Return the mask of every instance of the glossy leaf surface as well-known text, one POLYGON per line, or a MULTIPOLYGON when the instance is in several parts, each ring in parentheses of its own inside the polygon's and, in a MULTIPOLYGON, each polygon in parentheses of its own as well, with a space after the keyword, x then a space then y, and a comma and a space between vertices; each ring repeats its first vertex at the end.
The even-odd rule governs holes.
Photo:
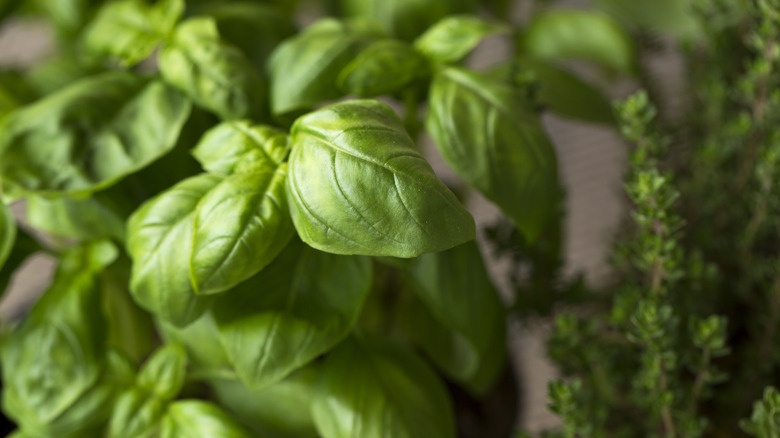
POLYGON ((123 218, 106 205, 94 197, 80 199, 65 197, 50 198, 43 196, 28 196, 26 210, 28 223, 35 228, 53 235, 84 239, 111 237, 120 240, 124 239, 125 226, 123 218))
POLYGON ((143 168, 173 148, 183 125, 190 111, 190 105, 183 95, 158 81, 149 81, 128 73, 112 72, 79 81, 49 96, 16 111, 5 119, 0 135, 0 176, 6 196, 18 196, 25 192, 56 194, 86 194, 110 185, 127 175, 143 168))
POLYGON ((197 400, 185 400, 175 402, 169 406, 166 414, 163 419, 159 438, 209 438, 213 437, 228 438, 257 438, 216 405, 208 402, 197 400))
POLYGON ((165 401, 174 399, 179 393, 183 387, 186 375, 187 359, 187 355, 183 346, 175 343, 170 343, 160 348, 148 359, 139 372, 136 383, 138 387, 145 390, 154 395, 161 400, 165 401))
POLYGON ((423 253, 444 250, 474 238, 474 220, 445 185, 438 180, 431 167, 416 149, 397 116, 386 105, 373 101, 350 101, 332 105, 298 119, 291 130, 292 144, 288 182, 292 218, 298 233, 305 242, 318 249, 331 253, 405 257, 413 257, 423 253))
POLYGON ((224 41, 219 35, 215 21, 207 17, 199 17, 186 20, 177 27, 171 44, 162 49, 158 56, 158 60, 160 72, 166 81, 183 91, 199 105, 226 120, 245 118, 253 118, 258 120, 263 117, 263 104, 266 93, 266 83, 240 50, 224 41))
POLYGON ((325 362, 320 383, 314 397, 312 410, 316 425, 323 438, 450 438, 455 436, 453 413, 446 390, 433 372, 411 352, 380 338, 348 339, 331 353, 325 362))
POLYGON ((550 143, 529 101, 514 88, 483 75, 457 68, 446 68, 436 76, 430 94, 430 104, 426 127, 445 159, 461 177, 495 203, 511 218, 527 239, 534 240, 550 218, 556 204, 558 183, 555 151, 550 143))
POLYGON ((508 27, 489 22, 479 17, 470 15, 462 15, 444 18, 435 24, 416 40, 414 44, 415 48, 432 60, 444 63, 451 63, 460 61, 467 55, 486 37, 495 33, 509 31, 508 27))
POLYGON ((276 167, 285 160, 289 152, 287 134, 273 127, 262 125, 254 125, 247 121, 232 121, 221 123, 207 132, 193 150, 193 154, 206 171, 217 174, 226 175, 237 172, 241 172, 251 167, 276 167))
POLYGON ((158 430, 160 421, 165 413, 165 405, 161 400, 138 388, 133 388, 122 394, 115 403, 108 428, 108 438, 154 438, 158 430))
POLYGON ((362 97, 372 97, 401 92, 407 87, 419 81, 426 79, 430 74, 427 60, 411 48, 409 44, 400 41, 388 39, 383 39, 373 43, 367 47, 342 69, 337 79, 338 87, 347 94, 352 94, 362 97))
POLYGON ((333 347, 347 335, 357 318, 372 281, 372 269, 370 260, 360 257, 339 256, 320 252, 307 247, 298 241, 293 241, 275 261, 260 273, 231 292, 220 297, 213 309, 223 346, 231 363, 244 384, 252 390, 260 390, 283 378, 333 347))

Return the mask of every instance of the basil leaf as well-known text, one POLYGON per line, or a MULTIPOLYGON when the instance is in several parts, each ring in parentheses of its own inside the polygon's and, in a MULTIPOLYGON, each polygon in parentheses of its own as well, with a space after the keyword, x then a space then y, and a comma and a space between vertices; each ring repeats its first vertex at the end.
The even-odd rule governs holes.
POLYGON ((10 209, 4 203, 0 202, 0 268, 1 270, 11 254, 15 244, 17 232, 17 228, 16 221, 10 209))
POLYGON ((213 17, 217 25, 219 33, 226 41, 243 51, 252 64, 259 71, 264 71, 267 59, 272 51, 285 39, 295 34, 296 29, 289 15, 282 12, 276 7, 270 5, 246 1, 225 2, 213 2, 198 12, 213 17))
POLYGON ((319 375, 319 367, 315 362, 310 365, 299 369, 282 380, 259 392, 250 391, 238 380, 215 380, 210 383, 215 392, 216 400, 229 412, 242 422, 250 427, 262 437, 283 437, 316 438, 318 434, 313 422, 310 408, 319 375))
POLYGON ((533 17, 531 21, 520 36, 518 47, 521 55, 527 55, 550 61, 565 59, 580 59, 596 63, 611 71, 632 76, 637 70, 635 49, 631 38, 621 26, 607 15, 590 11, 572 10, 559 10, 546 11, 533 17))
POLYGON ((103 3, 103 0, 35 0, 34 3, 47 17, 57 30, 58 36, 62 39, 67 39, 72 38, 80 32, 93 14, 96 7, 103 3))
POLYGON ((288 139, 286 133, 272 127, 263 125, 253 125, 247 121, 234 121, 221 123, 207 132, 191 152, 207 172, 222 175, 227 175, 244 169, 250 166, 256 167, 271 166, 276 167, 285 160, 289 152, 288 139))
MULTIPOLYGON (((635 0, 628 2, 620 0, 594 0, 595 5, 628 25, 633 25, 643 31, 668 34, 681 39, 693 39, 702 35, 703 31, 695 2, 691 0, 635 0)), ((739 8, 736 3, 724 2, 718 6, 724 8, 739 8)))
POLYGON ((440 71, 434 79, 429 98, 430 104, 426 126, 436 145, 445 159, 461 177, 495 203, 514 221, 518 229, 531 242, 538 237, 556 207, 558 183, 555 152, 530 104, 518 90, 480 74, 457 68, 447 68, 440 71))
POLYGON ((406 43, 396 40, 384 39, 375 42, 370 45, 341 70, 337 80, 338 87, 347 94, 352 94, 363 97, 371 97, 396 93, 402 91, 414 83, 423 81, 430 76, 430 69, 426 60, 416 52, 406 43))
POLYGON ((423 2, 416 0, 341 0, 340 3, 345 16, 376 20, 392 36, 409 41, 414 39, 439 20, 449 15, 475 12, 478 3, 472 0, 430 0, 423 2))
POLYGON ((228 438, 253 438, 253 435, 216 405, 208 402, 197 400, 185 400, 175 402, 169 406, 166 414, 163 419, 159 438, 209 438, 213 437, 228 438))
POLYGON ((26 107, 18 109, 6 118, 0 131, 0 174, 6 196, 17 197, 25 193, 85 195, 113 184, 127 175, 143 168, 172 149, 190 110, 190 105, 183 96, 158 81, 149 81, 125 72, 111 72, 79 81, 26 107))
POLYGON ((174 399, 179 393, 184 385, 187 363, 187 355, 183 346, 175 343, 170 343, 160 348, 148 359, 139 372, 136 383, 138 387, 154 395, 159 399, 165 401, 174 399))
POLYGON ((444 386, 427 366, 411 352, 380 338, 348 339, 329 355, 324 364, 320 383, 314 395, 312 410, 316 426, 323 438, 376 438, 389 436, 438 438, 455 436, 452 406, 444 386))
POLYGON ((451 378, 466 385, 478 394, 485 394, 495 382, 503 368, 506 356, 504 342, 506 329, 504 308, 484 266, 481 254, 475 242, 470 242, 443 252, 423 255, 416 259, 414 265, 408 271, 415 286, 414 290, 431 316, 445 328, 445 336, 437 336, 437 330, 425 330, 424 323, 410 334, 421 346, 439 368, 451 378))
POLYGON ((503 33, 510 31, 508 27, 487 21, 479 17, 471 15, 462 15, 443 18, 430 28, 414 42, 414 47, 428 58, 441 63, 452 63, 460 61, 467 55, 487 36, 497 33, 503 33))
POLYGON ((138 388, 132 388, 121 395, 115 403, 108 427, 108 438, 154 438, 159 429, 159 424, 165 412, 165 406, 162 400, 156 397, 150 397, 146 391, 138 388))
POLYGON ((105 241, 99 241, 92 244, 76 247, 64 254, 50 288, 36 304, 19 330, 11 335, 3 344, 0 353, 4 386, 3 391, 3 410, 27 431, 51 432, 56 436, 64 436, 77 431, 87 431, 108 419, 107 403, 113 394, 113 386, 101 385, 106 323, 100 309, 100 293, 96 275, 117 256, 117 248, 105 241))
POLYGON ((416 149, 400 120, 390 108, 378 101, 343 101, 298 118, 291 130, 292 152, 289 160, 288 195, 290 199, 292 218, 298 233, 305 242, 318 249, 332 253, 408 257, 449 248, 474 238, 475 230, 473 219, 449 190, 438 180, 431 167, 416 149))
POLYGON ((104 72, 104 70, 90 62, 85 62, 84 57, 78 57, 74 54, 70 53, 61 53, 50 58, 31 67, 26 75, 26 79, 29 84, 39 95, 44 96, 51 94, 79 80, 94 76, 104 72))
POLYGON ((211 312, 207 312, 197 320, 183 328, 177 327, 164 321, 157 321, 163 338, 168 343, 175 342, 184 346, 187 352, 187 356, 196 369, 214 369, 225 368, 229 366, 229 361, 220 341, 218 329, 211 312))
POLYGON ((280 115, 306 109, 318 103, 339 98, 341 94, 335 85, 340 72, 359 52, 361 48, 378 36, 374 30, 359 22, 342 22, 332 19, 323 19, 278 46, 269 59, 268 70, 270 76, 271 108, 274 115, 280 115))
POLYGON ((217 300, 212 308, 225 352, 239 377, 250 390, 257 391, 269 386, 333 347, 347 335, 355 323, 372 282, 372 267, 370 259, 330 255, 309 248, 294 240, 277 259, 255 277, 217 300))
POLYGON ((127 250, 134 262, 131 280, 131 292, 139 304, 159 317, 178 326, 183 326, 195 320, 205 312, 210 301, 207 297, 196 296, 190 279, 189 258, 180 255, 190 253, 192 249, 195 209, 198 203, 222 179, 216 176, 204 174, 184 180, 141 206, 129 219, 127 231, 127 250))
POLYGON ((89 239, 109 237, 122 241, 124 237, 125 220, 116 212, 94 197, 81 199, 71 198, 65 196, 54 198, 33 195, 27 198, 27 221, 34 228, 53 235, 69 237, 80 239, 89 239))
POLYGON ((192 245, 189 262, 190 276, 196 294, 218 293, 229 289, 260 271, 282 251, 294 232, 288 206, 285 185, 287 176, 286 163, 277 168, 267 166, 251 172, 234 174, 225 178, 201 199, 194 214, 192 245))
POLYGON ((183 0, 161 0, 151 5, 144 0, 122 0, 108 3, 102 7, 83 35, 83 45, 87 52, 102 57, 117 57, 124 66, 132 66, 149 57, 158 46, 166 40, 183 13, 185 5, 183 0))
POLYGON ((538 84, 536 97, 540 103, 546 106, 553 112, 560 115, 587 122, 614 125, 616 121, 612 110, 612 106, 605 96, 596 88, 569 72, 550 63, 537 59, 525 57, 519 60, 519 68, 518 75, 524 79, 529 74, 538 84))
POLYGON ((177 27, 172 42, 159 52, 158 62, 161 75, 167 82, 183 91, 200 106, 215 113, 225 120, 247 118, 262 119, 266 90, 266 86, 263 79, 240 50, 224 41, 219 35, 215 21, 207 17, 199 17, 186 20, 177 27))

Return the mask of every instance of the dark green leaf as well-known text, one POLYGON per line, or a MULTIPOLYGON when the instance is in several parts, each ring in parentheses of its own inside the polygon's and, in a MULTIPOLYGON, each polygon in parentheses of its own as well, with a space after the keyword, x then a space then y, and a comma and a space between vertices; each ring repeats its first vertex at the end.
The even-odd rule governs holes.
POLYGON ((108 429, 108 438, 154 438, 159 428, 159 424, 165 412, 165 405, 158 397, 150 397, 148 392, 138 388, 132 388, 121 395, 117 400, 114 406, 108 429))
POLYGON ((278 381, 331 348, 344 338, 355 323, 365 298, 371 286, 372 266, 369 258, 338 256, 312 250, 295 239, 275 261, 253 278, 217 300, 213 309, 223 345, 231 363, 246 386, 253 390, 260 390, 278 381))
POLYGON ((220 182, 221 177, 204 174, 185 180, 146 203, 132 215, 128 222, 127 249, 133 261, 133 269, 131 281, 131 291, 139 304, 159 317, 178 326, 184 326, 201 316, 209 304, 208 297, 196 296, 190 280, 189 256, 192 250, 195 208, 203 197, 220 182))
POLYGON ((296 30, 289 15, 281 12, 277 7, 250 1, 237 1, 233 2, 212 2, 198 12, 209 15, 215 19, 220 34, 226 41, 242 50, 258 71, 264 71, 268 56, 283 40, 295 34, 296 30))
POLYGON ((340 0, 341 6, 346 16, 371 19, 381 23, 386 32, 393 36, 409 41, 414 39, 439 20, 449 15, 475 12, 477 2, 472 0, 429 0, 422 2, 418 0, 340 0))
POLYGON ((166 414, 163 419, 160 435, 160 438, 210 438, 214 437, 225 438, 255 438, 251 433, 217 406, 208 402, 197 400, 185 400, 175 402, 169 406, 166 414))
POLYGON ((17 197, 26 193, 84 195, 108 186, 153 162, 173 147, 190 110, 189 102, 179 93, 158 81, 149 81, 128 73, 114 72, 82 80, 13 113, 5 119, 0 134, 0 173, 5 194, 17 197))
POLYGON ((37 93, 22 75, 14 71, 0 71, 0 120, 13 110, 18 107, 33 101, 37 98, 37 93))
POLYGON ((188 19, 177 27, 172 42, 160 51, 158 58, 160 72, 165 80, 174 86, 182 90, 199 105, 226 120, 246 118, 262 119, 266 90, 266 86, 263 79, 240 50, 224 41, 220 36, 214 19, 206 17, 188 19))
POLYGON ((62 196, 55 198, 34 195, 27 198, 27 221, 34 228, 53 235, 83 239, 88 239, 110 237, 122 241, 124 237, 125 226, 124 219, 114 211, 94 197, 79 199, 62 196))
POLYGON ((287 201, 286 190, 287 166, 285 162, 277 168, 266 165, 250 172, 233 174, 225 178, 204 196, 197 205, 193 223, 194 231, 190 256, 190 277, 196 294, 218 293, 229 289, 260 271, 282 251, 294 232, 287 201))
POLYGON ((550 61, 566 59, 580 59, 596 63, 611 71, 629 75, 636 73, 635 50, 632 39, 621 26, 607 15, 591 11, 575 10, 550 10, 535 16, 521 35, 518 47, 521 55, 527 55, 550 61))
POLYGON ((253 125, 247 121, 236 121, 232 122, 224 122, 207 132, 202 138, 192 152, 195 157, 207 172, 224 175, 242 171, 250 167, 278 166, 285 160, 289 152, 288 139, 286 133, 272 127, 261 125, 253 125))
POLYGON ((0 268, 1 270, 8 259, 14 247, 17 233, 17 228, 16 221, 11 210, 4 203, 0 202, 0 268))
POLYGON ((109 3, 102 8, 86 30, 83 37, 83 44, 85 49, 92 54, 103 57, 116 57, 126 66, 132 66, 149 57, 158 46, 168 38, 174 27, 183 14, 185 5, 183 0, 160 0, 153 4, 148 4, 146 0, 122 0, 109 3))
POLYGON ((505 311, 485 269, 481 254, 475 242, 471 242, 446 251, 420 256, 408 271, 415 285, 414 289, 425 308, 414 309, 411 316, 417 329, 409 334, 417 340, 436 365, 450 377, 466 385, 477 394, 484 394, 494 383, 502 370, 506 355, 504 343, 506 329, 505 324, 505 311), (444 331, 426 328, 426 317, 431 317, 441 325, 444 331))
POLYGON ((396 40, 385 39, 374 42, 370 45, 341 70, 337 80, 338 87, 346 94, 352 94, 363 97, 372 97, 400 92, 416 82, 425 80, 430 74, 430 69, 426 60, 415 51, 406 43, 396 40))
POLYGON ((446 186, 440 182, 405 131, 401 122, 389 107, 378 102, 365 100, 338 103, 301 117, 295 123, 291 132, 292 141, 288 185, 292 217, 299 234, 304 241, 315 248, 332 253, 406 257, 447 249, 474 238, 475 232, 473 219, 446 186))
POLYGON ((271 81, 271 108, 274 115, 281 115, 309 108, 321 102, 340 98, 341 94, 336 86, 337 77, 342 69, 359 53, 360 49, 378 36, 373 29, 361 22, 343 23, 333 19, 323 19, 296 36, 285 41, 273 52, 269 61, 268 69, 271 81))
POLYGON ((432 60, 444 63, 451 63, 460 61, 467 55, 486 37, 492 34, 509 31, 508 27, 487 21, 479 17, 471 15, 462 15, 444 18, 438 22, 417 39, 414 44, 415 48, 432 60))
POLYGON ((175 343, 170 343, 156 350, 153 355, 148 359, 139 372, 137 379, 137 386, 151 394, 154 394, 155 398, 165 401, 174 399, 179 393, 184 385, 187 363, 187 355, 183 346, 175 343))
POLYGON ((455 436, 452 407, 447 392, 435 374, 418 358, 411 352, 380 338, 350 339, 341 344, 326 360, 319 385, 314 396, 312 411, 317 428, 323 438, 380 438, 384 437, 429 438, 450 438, 455 436))
POLYGON ((479 74, 458 68, 448 68, 438 72, 431 89, 427 128, 445 159, 461 177, 495 203, 513 220, 520 231, 531 241, 537 238, 553 213, 557 202, 558 184, 555 152, 547 137, 533 108, 521 93, 514 88, 479 74))
POLYGON ((316 438, 318 435, 311 416, 311 404, 319 373, 319 366, 315 364, 297 370, 286 378, 259 392, 253 392, 246 388, 242 382, 234 380, 215 380, 210 383, 215 392, 217 401, 228 411, 263 437, 278 438, 316 438))

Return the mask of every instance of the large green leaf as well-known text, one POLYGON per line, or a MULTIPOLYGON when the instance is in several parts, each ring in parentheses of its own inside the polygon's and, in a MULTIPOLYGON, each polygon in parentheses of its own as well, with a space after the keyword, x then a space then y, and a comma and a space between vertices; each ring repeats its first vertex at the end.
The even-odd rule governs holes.
POLYGON ((494 383, 504 365, 506 354, 504 343, 506 330, 504 309, 485 269, 481 254, 475 242, 471 242, 446 251, 420 256, 408 271, 415 286, 414 290, 422 302, 423 308, 414 309, 406 316, 412 319, 414 330, 410 334, 422 347, 436 365, 450 377, 464 384, 478 394, 484 394, 494 383), (434 326, 428 320, 430 316, 441 325, 442 329, 434 326))
POLYGON ((566 59, 580 59, 593 62, 615 72, 630 75, 636 72, 636 55, 632 39, 618 23, 605 14, 591 11, 555 9, 543 12, 535 16, 521 34, 518 46, 521 55, 528 55, 550 61, 566 59))
POLYGON ((479 74, 458 68, 447 68, 439 72, 434 80, 429 97, 430 105, 426 124, 429 132, 445 159, 461 177, 495 203, 513 220, 520 231, 530 240, 536 239, 554 212, 558 196, 557 163, 554 149, 548 139, 532 106, 522 94, 513 87, 479 74))
POLYGON ((271 262, 284 248, 294 231, 287 202, 286 189, 287 167, 286 163, 278 167, 264 166, 250 172, 233 174, 227 177, 205 195, 198 204, 194 218, 194 231, 190 256, 190 275, 196 294, 210 294, 225 291, 258 272, 271 262))
POLYGON ((212 2, 198 13, 209 15, 215 19, 220 35, 231 44, 242 50, 258 71, 264 71, 268 57, 275 47, 285 39, 295 34, 296 30, 289 15, 282 12, 276 7, 252 1, 233 1, 229 2, 212 2))
POLYGON ((210 382, 218 403, 243 423, 250 427, 264 438, 314 438, 318 436, 311 414, 312 393, 314 393, 319 375, 319 367, 316 362, 296 371, 282 380, 259 392, 250 391, 241 381, 233 380, 216 379, 210 382))
POLYGON ((312 411, 317 428, 323 438, 453 438, 455 434, 452 407, 447 392, 435 374, 418 358, 411 352, 380 338, 367 337, 345 341, 328 357, 324 365, 320 382, 314 397, 312 411))
POLYGON ((174 86, 182 90, 199 105, 226 120, 245 118, 263 119, 266 86, 263 79, 240 50, 224 41, 220 36, 214 18, 204 17, 187 19, 177 27, 172 41, 159 52, 158 61, 160 72, 165 80, 174 86))
POLYGON ((36 304, 21 327, 4 342, 1 353, 3 380, 3 410, 27 431, 65 436, 76 431, 86 431, 107 420, 108 406, 104 406, 113 393, 113 388, 101 384, 106 336, 105 331, 106 323, 100 309, 100 293, 97 274, 117 256, 117 249, 108 242, 100 241, 72 249, 64 255, 50 287, 36 304))
POLYGON ((112 72, 82 80, 28 106, 18 109, 6 118, 0 131, 0 175, 5 195, 17 197, 27 193, 84 195, 108 186, 151 163, 173 148, 190 111, 190 105, 184 96, 158 81, 150 81, 128 73, 112 72))
POLYGON ((127 249, 133 261, 131 288, 134 297, 139 304, 159 317, 178 326, 184 326, 201 316, 210 302, 207 297, 196 296, 190 279, 189 256, 192 250, 195 209, 199 201, 220 182, 221 177, 204 174, 187 179, 149 201, 133 214, 128 222, 127 249))
POLYGON ((122 0, 109 3, 102 7, 82 36, 84 48, 92 54, 103 57, 116 57, 126 66, 134 65, 150 56, 157 47, 168 38, 176 23, 182 16, 185 5, 183 0, 161 0, 151 5, 145 0, 122 0))
POLYGON ((256 276, 233 291, 220 297, 214 304, 213 310, 223 345, 231 363, 244 384, 252 390, 260 390, 283 378, 333 347, 347 335, 356 321, 365 298, 371 286, 372 276, 371 261, 365 258, 332 255, 314 250, 294 240, 274 262, 256 276))
POLYGON ((52 198, 35 195, 27 197, 26 213, 28 223, 37 230, 41 230, 53 235, 83 239, 110 237, 122 241, 124 237, 125 227, 124 219, 107 205, 94 197, 80 199, 63 196, 52 198))
MULTIPOLYGON (((11 211, 4 203, 0 202, 0 268, 1 270, 8 259, 12 251, 16 241, 17 229, 16 221, 11 211)), ((2 292, 0 291, 0 296, 2 292)))
POLYGON ((395 37, 410 41, 422 33, 439 20, 449 15, 475 12, 478 2, 471 0, 429 0, 425 1, 413 0, 339 0, 345 16, 356 17, 375 20, 380 23, 387 33, 395 37))
POLYGON ((296 36, 285 41, 272 53, 268 66, 270 78, 271 108, 274 115, 281 115, 307 109, 321 102, 340 98, 341 94, 336 86, 337 78, 340 72, 357 54, 362 48, 378 35, 373 29, 361 22, 342 22, 332 19, 322 19, 296 36))
POLYGON ((225 438, 257 438, 215 404, 199 400, 181 400, 170 405, 166 414, 163 419, 159 438, 210 438, 214 437, 225 438))
POLYGON ((363 97, 371 97, 400 92, 414 83, 423 81, 430 76, 430 68, 426 59, 418 53, 408 44, 400 41, 389 39, 382 39, 371 44, 342 69, 337 79, 338 87, 347 94, 352 94, 363 97))
POLYGON ((287 134, 273 127, 262 125, 253 125, 247 121, 232 121, 221 123, 207 132, 202 138, 192 152, 195 157, 201 164, 206 171, 217 174, 226 175, 236 172, 241 172, 248 168, 270 166, 275 167, 281 164, 286 158, 289 152, 288 139, 287 134))
POLYGON ((389 107, 376 101, 363 100, 338 103, 299 118, 293 126, 288 186, 293 221, 300 237, 315 248, 332 253, 406 257, 447 249, 474 238, 475 231, 473 219, 446 186, 439 181, 404 129, 401 121, 389 107))
POLYGON ((432 60, 445 63, 450 63, 460 61, 467 55, 486 37, 495 33, 509 31, 508 27, 487 21, 479 17, 471 15, 450 16, 439 21, 416 40, 414 44, 415 48, 432 60))

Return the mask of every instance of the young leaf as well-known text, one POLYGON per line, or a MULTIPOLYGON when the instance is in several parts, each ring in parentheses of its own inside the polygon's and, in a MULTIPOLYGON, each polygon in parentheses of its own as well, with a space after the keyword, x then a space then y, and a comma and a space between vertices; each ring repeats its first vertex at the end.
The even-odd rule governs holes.
POLYGON ((276 382, 330 349, 344 338, 354 325, 372 281, 371 261, 365 258, 339 256, 323 253, 307 247, 296 240, 292 242, 276 260, 256 276, 229 293, 220 297, 212 307, 224 348, 239 377, 250 390, 260 390, 276 382))
POLYGON ((163 401, 168 401, 174 399, 179 393, 184 385, 187 363, 187 355, 183 346, 175 343, 170 343, 160 348, 148 359, 139 372, 137 379, 136 385, 140 388, 152 394, 157 398, 163 401))
POLYGON ((228 175, 249 167, 278 166, 285 160, 289 152, 288 137, 285 133, 275 128, 263 125, 253 125, 247 121, 232 121, 221 123, 207 132, 192 151, 193 156, 198 160, 206 171, 212 173, 220 175, 228 175))
POLYGON ((337 79, 337 85, 345 94, 352 94, 363 97, 373 97, 400 92, 416 82, 426 79, 430 74, 430 68, 425 58, 411 48, 407 43, 390 39, 382 39, 371 44, 342 69, 337 79))
POLYGON ((504 309, 485 269, 481 254, 475 242, 469 242, 446 251, 420 256, 408 271, 415 286, 414 290, 432 317, 442 325, 444 330, 443 336, 437 336, 438 330, 416 330, 411 334, 420 344, 436 365, 452 378, 465 384, 477 394, 484 394, 495 381, 502 369, 505 358, 504 335, 506 331, 504 309))
POLYGON ((8 259, 14 247, 17 233, 17 228, 16 221, 11 211, 4 203, 0 202, 0 268, 1 270, 8 259))
POLYGON ((194 231, 189 263, 191 280, 196 294, 210 294, 225 291, 258 272, 271 262, 284 248, 294 231, 287 202, 286 189, 287 167, 285 163, 278 167, 266 165, 249 172, 230 175, 220 182, 201 199, 197 206, 193 222, 194 231))
POLYGON ((283 13, 276 7, 266 4, 249 1, 212 2, 204 8, 199 10, 199 14, 205 14, 214 18, 220 35, 228 42, 243 51, 252 64, 259 71, 263 72, 270 53, 285 39, 295 34, 296 30, 289 14, 283 13))
POLYGON ((216 369, 223 369, 229 367, 229 361, 220 341, 218 329, 211 312, 207 312, 197 320, 183 328, 177 327, 164 321, 159 321, 158 326, 164 340, 168 343, 175 342, 184 346, 190 361, 194 368, 211 370, 216 369))
POLYGON ((255 438, 252 434, 219 407, 211 403, 198 400, 182 400, 170 405, 163 419, 159 438, 209 438, 213 437, 228 438, 255 438))
POLYGON ((161 50, 158 56, 160 73, 167 82, 183 91, 199 105, 226 120, 245 118, 253 118, 257 120, 264 118, 263 108, 266 92, 266 86, 263 79, 240 50, 224 41, 220 36, 214 19, 206 17, 199 17, 186 20, 177 27, 172 42, 161 50))
POLYGON ((241 381, 220 379, 211 381, 210 386, 214 389, 216 400, 229 412, 263 437, 285 437, 316 438, 318 434, 313 422, 310 409, 320 370, 319 365, 315 362, 296 371, 282 380, 259 392, 250 391, 241 381))
POLYGON ((581 59, 593 62, 615 72, 632 76, 636 71, 635 50, 632 39, 620 25, 608 16, 597 12, 574 10, 550 10, 535 16, 520 36, 519 45, 520 56, 527 55, 550 61, 565 59, 581 59))
POLYGON ((55 198, 33 195, 27 197, 27 203, 26 210, 28 223, 37 230, 41 230, 53 235, 69 237, 80 239, 89 239, 109 237, 122 241, 124 237, 125 228, 124 219, 116 212, 94 197, 80 199, 63 196, 55 198))
POLYGON ((360 22, 342 22, 332 19, 323 19, 294 37, 287 40, 277 47, 270 57, 268 67, 270 77, 271 107, 273 115, 281 115, 309 108, 320 102, 340 98, 341 94, 336 87, 337 78, 341 70, 359 53, 360 49, 378 36, 374 30, 360 22))
POLYGON ((209 303, 208 297, 196 296, 190 279, 189 260, 187 256, 192 250, 194 214, 197 203, 222 179, 216 176, 204 174, 185 180, 141 206, 129 219, 127 231, 127 250, 134 262, 131 280, 131 292, 139 304, 159 317, 178 326, 183 326, 197 319, 206 309, 209 303))
POLYGON ((298 233, 305 242, 320 250, 333 253, 404 257, 413 257, 423 253, 444 250, 474 238, 475 231, 473 219, 449 190, 437 178, 404 129, 402 123, 389 107, 378 102, 365 100, 337 103, 301 117, 295 123, 291 131, 292 145, 288 182, 288 193, 293 221, 298 233))
POLYGON ((487 21, 479 17, 471 15, 445 17, 430 28, 414 42, 414 47, 420 52, 432 60, 443 63, 452 63, 460 61, 467 55, 486 37, 496 33, 509 31, 508 27, 487 21))
POLYGON ((514 88, 477 73, 453 67, 439 71, 435 78, 430 93, 430 104, 426 126, 436 145, 445 159, 461 177, 495 203, 513 220, 520 231, 531 241, 536 239, 554 211, 558 189, 556 156, 536 114, 522 94, 514 88))
POLYGON ((131 388, 120 396, 115 403, 108 427, 108 438, 154 438, 158 430, 160 421, 165 413, 165 406, 162 400, 157 397, 151 396, 147 391, 137 388, 131 388))
POLYGON ((83 45, 87 52, 102 57, 115 57, 120 59, 123 65, 132 66, 149 57, 158 46, 166 40, 183 13, 185 5, 183 0, 161 0, 151 5, 145 0, 121 0, 108 3, 102 7, 83 35, 83 45))
POLYGON ((143 168, 173 148, 190 111, 190 105, 184 96, 158 81, 149 81, 129 73, 111 72, 82 80, 10 114, 4 121, 0 136, 0 176, 5 196, 18 197, 27 193, 85 195, 111 185, 127 175, 143 168))
POLYGON ((423 2, 416 0, 340 0, 341 8, 346 16, 373 20, 379 22, 387 33, 393 36, 410 42, 439 20, 450 15, 475 12, 477 2, 472 0, 430 0, 423 2))
POLYGON ((323 438, 373 438, 390 437, 451 438, 455 436, 452 408, 447 392, 432 370, 411 352, 380 338, 348 339, 329 355, 324 365, 320 383, 314 395, 312 410, 316 426, 323 438))

